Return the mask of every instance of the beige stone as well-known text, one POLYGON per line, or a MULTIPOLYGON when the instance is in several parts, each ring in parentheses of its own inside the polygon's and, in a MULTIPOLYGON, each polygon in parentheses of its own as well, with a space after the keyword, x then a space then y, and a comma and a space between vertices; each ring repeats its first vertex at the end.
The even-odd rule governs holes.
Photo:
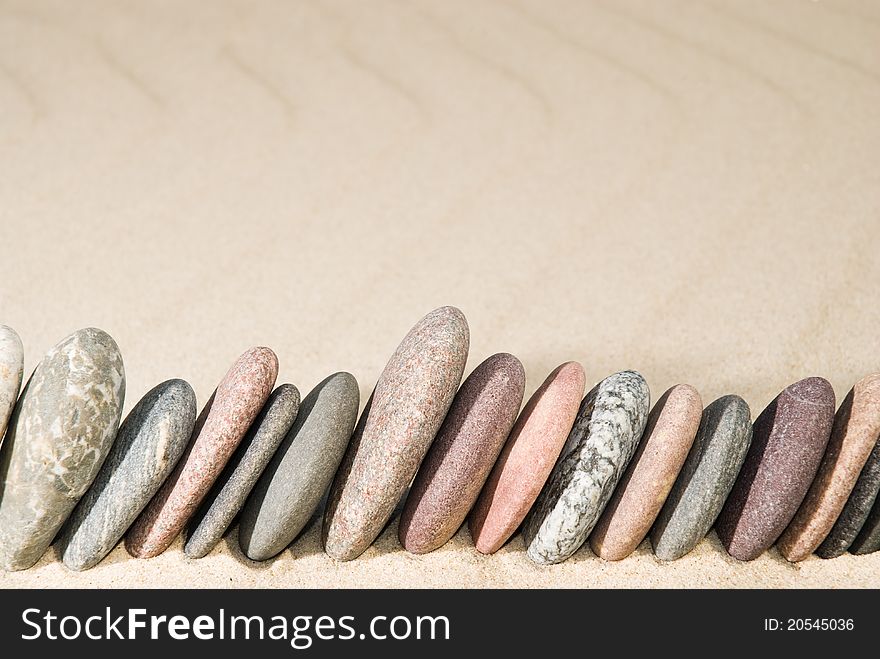
POLYGON ((591 535, 590 542, 594 553, 607 560, 620 560, 632 553, 646 536, 671 490, 693 443, 701 420, 702 402, 699 393, 691 385, 683 384, 672 387, 656 403, 649 417, 643 438, 633 459, 591 535))

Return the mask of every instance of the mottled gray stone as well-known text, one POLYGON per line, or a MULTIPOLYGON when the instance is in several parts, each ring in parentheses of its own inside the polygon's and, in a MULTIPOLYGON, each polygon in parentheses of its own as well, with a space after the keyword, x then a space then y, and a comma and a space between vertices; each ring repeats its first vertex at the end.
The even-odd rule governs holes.
POLYGON ((747 454, 752 435, 751 413, 748 405, 740 396, 728 395, 720 398, 705 408, 696 438, 672 490, 655 522, 650 535, 655 554, 662 560, 675 560, 691 551, 708 532, 719 514, 734 484, 747 454))
POLYGON ((1 442, 19 393, 23 377, 23 346, 17 333, 12 328, 0 324, 0 440, 1 442))
POLYGON ((258 480, 296 419, 300 403, 299 389, 290 384, 281 384, 271 395, 257 418, 190 524, 190 533, 184 548, 185 554, 191 558, 200 558, 208 554, 221 538, 245 503, 258 480))
POLYGON ((635 371, 624 371, 608 377, 597 385, 584 399, 566 444, 555 467, 524 524, 524 537, 529 558, 539 564, 559 563, 574 554, 586 540, 611 496, 615 487, 633 455, 644 431, 650 405, 649 388, 643 377, 635 371))
POLYGON ((878 500, 878 492, 880 492, 880 441, 874 447, 866 462, 852 491, 842 511, 829 534, 818 548, 815 553, 823 558, 832 558, 842 555, 851 547, 871 514, 873 508, 878 500))
POLYGON ((342 372, 330 376, 316 386, 303 400, 295 422, 245 504, 239 524, 239 539, 243 552, 253 560, 266 560, 278 554, 293 541, 313 515, 342 461, 356 422, 359 403, 359 390, 357 382, 351 374, 342 372))
POLYGON ((177 464, 190 438, 196 418, 196 397, 190 385, 181 379, 172 379, 157 385, 142 398, 123 421, 112 448, 92 485, 77 505, 61 532, 57 545, 66 566, 74 570, 85 570, 95 566, 113 549, 177 464))
POLYGON ((9 431, 0 450, 0 566, 7 570, 27 569, 39 560, 79 500, 94 480, 113 442, 119 425, 125 390, 125 381, 122 357, 117 345, 109 335, 99 329, 87 328, 73 333, 50 350, 35 369, 17 404, 9 425, 9 431))

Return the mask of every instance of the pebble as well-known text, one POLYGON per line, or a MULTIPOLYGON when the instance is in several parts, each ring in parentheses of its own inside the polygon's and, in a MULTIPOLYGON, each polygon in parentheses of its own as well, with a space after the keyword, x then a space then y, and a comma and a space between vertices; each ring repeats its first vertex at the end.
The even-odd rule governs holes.
POLYGON ((718 399, 704 409, 695 440, 672 489, 651 530, 650 536, 653 549, 657 559, 668 561, 675 560, 690 552, 707 534, 716 520, 733 486, 747 454, 752 438, 751 412, 747 403, 739 396, 727 395, 718 399))
POLYGON ((175 539, 208 493, 268 398, 277 378, 278 362, 274 352, 264 346, 249 350, 239 357, 226 374, 200 415, 187 451, 173 472, 140 515, 126 535, 126 547, 131 555, 140 558, 150 558, 162 553, 175 539))
POLYGON ((643 377, 635 371, 624 371, 610 376, 601 382, 585 397, 565 446, 558 461, 526 520, 523 532, 529 558, 535 563, 544 565, 562 562, 572 555, 582 546, 598 520, 635 451, 644 431, 650 405, 649 388, 643 377))
POLYGON ((469 517, 469 528, 477 550, 484 554, 492 554, 502 547, 518 528, 536 499, 550 474, 574 422, 585 387, 585 372, 578 362, 566 362, 553 370, 531 397, 520 414, 485 484, 469 517))
POLYGON ((834 524, 831 531, 814 553, 823 558, 835 558, 847 552, 854 542, 867 520, 878 497, 880 490, 880 442, 877 442, 868 458, 844 507, 834 524))
POLYGON ((464 370, 469 346, 469 329, 464 315, 455 307, 442 307, 431 312, 416 324, 395 351, 375 387, 371 408, 364 424, 362 435, 352 442, 331 488, 322 531, 325 550, 335 560, 351 560, 363 553, 380 533, 418 470, 451 404, 464 370))
POLYGON ((9 419, 18 397, 23 377, 23 346, 17 333, 12 328, 0 324, 0 441, 2 441, 9 419))
POLYGON ((80 571, 94 567, 111 551, 174 468, 184 451, 192 432, 196 417, 196 397, 190 385, 183 380, 173 379, 157 385, 138 402, 122 423, 113 446, 92 485, 80 501, 63 528, 57 544, 65 564, 70 569, 80 571))
POLYGON ((880 373, 875 373, 864 378, 852 388, 837 412, 830 440, 817 475, 795 517, 776 543, 780 553, 791 562, 802 561, 814 552, 829 533, 842 510, 880 434, 880 373))
POLYGON ((282 384, 272 393, 221 475, 190 522, 190 531, 183 551, 189 558, 201 558, 208 554, 220 540, 244 505, 254 487, 296 419, 300 403, 299 389, 290 384, 282 384))
POLYGON ((863 555, 873 553, 880 550, 880 505, 876 501, 866 521, 855 540, 849 549, 850 552, 856 555, 863 555))
POLYGON ((357 381, 350 373, 342 372, 330 376, 317 385, 302 402, 297 418, 245 504, 239 526, 239 542, 244 553, 252 560, 266 560, 278 554, 294 541, 317 509, 343 457, 357 419, 360 395, 357 381))
POLYGON ((525 374, 522 364, 515 356, 500 352, 490 357, 477 367, 462 385, 411 487, 399 524, 399 540, 406 550, 418 554, 430 552, 444 545, 458 530, 477 498, 516 420, 524 394, 525 374))
POLYGON ((816 474, 829 439, 834 417, 835 399, 831 385, 823 378, 811 377, 790 385, 757 417, 753 427, 753 440, 744 464, 716 524, 716 530, 723 545, 731 556, 742 561, 753 560, 773 545, 793 518, 816 474))
POLYGON ((592 533, 590 538, 592 550, 601 558, 613 561, 621 560, 631 554, 645 538, 671 490, 693 443, 701 421, 702 403, 699 393, 692 386, 684 384, 672 387, 660 398, 649 416, 643 437, 634 456, 592 533))
POLYGON ((124 400, 125 380, 122 357, 115 341, 101 329, 86 328, 69 335, 49 351, 35 369, 16 406, 9 424, 9 430, 0 450, 0 564, 6 570, 26 570, 38 561, 96 476, 116 436, 124 400))

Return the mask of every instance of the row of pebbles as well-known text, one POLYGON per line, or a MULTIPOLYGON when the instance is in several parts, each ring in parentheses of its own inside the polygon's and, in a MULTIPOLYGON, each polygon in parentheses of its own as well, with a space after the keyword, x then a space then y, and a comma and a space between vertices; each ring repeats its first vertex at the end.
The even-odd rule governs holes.
POLYGON ((469 348, 469 329, 464 315, 455 307, 441 307, 415 324, 388 362, 358 420, 359 385, 350 373, 329 375, 302 399, 296 386, 276 383, 279 361, 270 348, 251 348, 235 361, 198 416, 195 393, 187 382, 173 378, 148 391, 120 424, 125 392, 124 360, 113 338, 93 327, 70 334, 44 356, 22 391, 23 349, 15 331, 0 325, 0 563, 6 571, 31 568, 54 542, 67 567, 80 571, 97 565, 122 539, 131 556, 148 559, 162 553, 183 532, 187 557, 207 555, 237 519, 240 548, 255 562, 273 558, 295 540, 327 496, 321 534, 326 554, 337 560, 354 560, 372 544, 405 498, 397 532, 404 549, 420 555, 443 546, 466 522, 478 552, 493 554, 520 530, 529 558, 539 565, 563 562, 586 543, 604 560, 623 560, 648 536, 657 558, 672 561, 688 553, 714 527, 727 553, 742 561, 753 560, 775 544, 788 561, 880 550, 880 373, 867 376, 854 386, 835 413, 835 394, 826 379, 811 376, 785 388, 752 423, 750 408, 741 397, 729 394, 704 407, 698 391, 688 384, 672 386, 651 408, 649 387, 639 372, 623 371, 604 378, 584 396, 586 377, 581 364, 567 361, 552 372, 521 409, 526 377, 521 361, 506 352, 490 356, 461 383, 469 348))

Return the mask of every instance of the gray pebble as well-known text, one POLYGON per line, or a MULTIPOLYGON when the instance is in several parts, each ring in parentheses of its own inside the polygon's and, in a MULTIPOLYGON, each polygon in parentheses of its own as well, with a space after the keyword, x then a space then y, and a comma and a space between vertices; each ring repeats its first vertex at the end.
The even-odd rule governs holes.
POLYGON ((62 530, 58 543, 65 565, 74 570, 85 570, 95 566, 111 551, 174 468, 184 451, 192 433, 196 415, 196 397, 190 385, 183 380, 173 379, 157 385, 142 398, 123 421, 113 446, 92 485, 76 507, 62 530))
POLYGON ((248 499, 242 512, 239 528, 239 539, 243 552, 253 560, 266 560, 280 553, 293 541, 313 515, 339 467, 356 422, 359 403, 359 390, 357 382, 351 374, 342 372, 330 376, 315 387, 303 400, 296 420, 248 499))
POLYGON ((281 384, 270 396, 262 410, 192 521, 189 527, 190 532, 183 551, 189 558, 200 558, 208 554, 219 541, 245 503, 258 480, 296 419, 300 403, 300 394, 296 387, 290 384, 281 384))
POLYGON ((752 434, 751 412, 748 405, 740 396, 728 395, 720 398, 705 408, 696 438, 683 467, 653 527, 650 536, 655 555, 662 560, 675 560, 691 551, 701 539, 705 537, 717 518, 735 482, 750 446, 752 434))

